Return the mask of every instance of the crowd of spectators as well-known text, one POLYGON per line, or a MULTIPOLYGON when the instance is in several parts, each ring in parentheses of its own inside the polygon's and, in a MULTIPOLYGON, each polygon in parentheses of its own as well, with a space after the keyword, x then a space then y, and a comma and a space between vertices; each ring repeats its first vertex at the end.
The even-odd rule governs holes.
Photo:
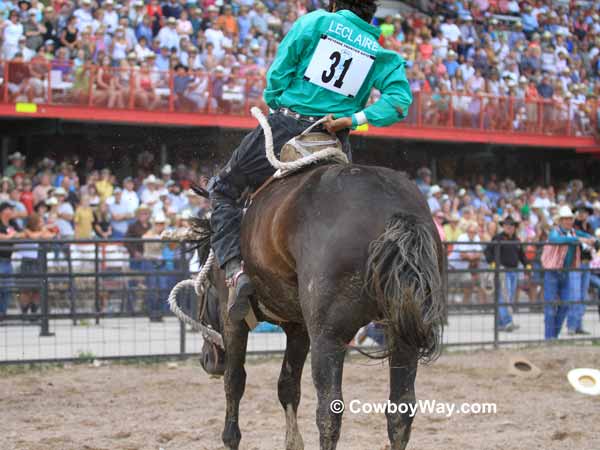
MULTIPOLYGON (((64 0, 45 5, 37 0, 1 0, 2 59, 11 62, 7 80, 10 99, 42 102, 47 99, 46 79, 51 78, 54 101, 80 102, 97 106, 155 109, 165 107, 173 93, 175 109, 194 111, 244 112, 248 106, 260 105, 265 75, 281 39, 299 16, 324 5, 322 0, 168 0, 163 3, 157 0, 103 0, 64 0)), ((381 30, 380 44, 399 53, 407 60, 407 75, 419 106, 411 109, 407 122, 493 129, 556 133, 593 134, 597 121, 597 96, 600 91, 600 22, 598 2, 537 0, 513 1, 431 1, 429 11, 392 15, 375 21, 381 30)))
MULTIPOLYGON (((546 321, 546 339, 556 338, 566 318, 569 334, 588 334, 581 324, 586 307, 580 303, 569 306, 553 304, 558 301, 581 302, 600 299, 600 193, 576 179, 562 186, 534 186, 521 188, 511 179, 499 180, 494 174, 488 177, 480 176, 476 183, 465 184, 444 178, 432 186, 431 173, 428 168, 420 168, 415 181, 426 196, 441 239, 447 243, 450 287, 455 290, 450 302, 484 305, 494 301, 494 292, 500 304, 515 303, 525 294, 530 302, 543 302, 546 321), (511 241, 516 245, 496 247, 492 244, 481 244, 493 241, 511 241), (502 270, 499 289, 495 285, 493 268, 502 270), (590 296, 590 286, 594 287, 594 295, 590 296), (474 291, 477 299, 471 300, 474 291)), ((517 327, 507 306, 501 306, 499 310, 499 326, 501 331, 513 331, 517 327)))
MULTIPOLYGON (((129 242, 125 244, 128 254, 128 265, 131 270, 148 273, 175 270, 179 261, 172 245, 155 241, 165 229, 188 229, 190 218, 204 216, 209 210, 208 200, 194 194, 189 188, 193 183, 205 187, 208 180, 200 171, 182 164, 174 168, 167 163, 154 169, 153 156, 147 151, 139 155, 137 176, 119 180, 106 168, 93 170, 94 159, 87 160, 89 164, 76 168, 74 162, 67 160, 58 165, 48 157, 28 165, 25 156, 18 152, 9 156, 10 163, 0 181, 0 274, 13 274, 13 262, 17 256, 21 273, 41 273, 38 244, 18 243, 25 240, 117 240, 125 238, 148 239, 148 243, 129 242)), ((164 275, 148 275, 145 281, 146 303, 153 320, 160 320, 154 316, 166 308, 162 301, 176 281, 176 277, 164 275)), ((39 286, 35 283, 20 289, 19 302, 23 312, 36 312, 39 301, 39 286)), ((0 316, 6 313, 12 289, 6 278, 2 278, 0 293, 0 316)), ((64 252, 67 246, 59 248, 64 252)))
POLYGON ((7 79, 10 100, 42 103, 48 99, 46 79, 50 78, 54 101, 78 102, 112 108, 137 107, 147 109, 155 109, 165 105, 171 93, 175 95, 175 108, 190 111, 205 110, 208 106, 212 111, 234 112, 245 106, 260 105, 265 73, 276 52, 279 41, 299 16, 324 5, 319 0, 267 1, 166 0, 128 0, 118 3, 114 0, 62 0, 46 5, 36 0, 0 1, 2 59, 10 61, 7 79))
POLYGON ((542 122, 546 132, 557 132, 569 122, 576 133, 587 134, 596 120, 599 66, 600 26, 598 2, 538 1, 475 1, 431 2, 430 16, 420 16, 388 18, 383 32, 385 45, 400 52, 407 60, 412 89, 426 98, 427 122, 447 123, 450 108, 455 112, 451 120, 457 126, 474 126, 480 123, 487 128, 533 130, 542 122), (512 102, 501 101, 506 96, 514 98, 512 102))

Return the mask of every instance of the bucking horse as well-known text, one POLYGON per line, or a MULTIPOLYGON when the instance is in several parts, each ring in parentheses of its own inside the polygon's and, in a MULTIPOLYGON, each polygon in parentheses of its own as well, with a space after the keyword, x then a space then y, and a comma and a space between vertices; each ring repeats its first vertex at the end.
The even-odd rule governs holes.
MULTIPOLYGON (((351 341, 360 328, 375 320, 384 326, 386 339, 385 357, 389 359, 390 402, 415 404, 414 386, 418 361, 430 361, 439 355, 445 308, 445 253, 426 201, 414 182, 406 174, 383 167, 326 163, 309 167, 267 184, 254 197, 243 218, 241 240, 244 265, 256 289, 251 302, 257 319, 279 324, 288 336, 278 384, 278 396, 286 418, 285 450, 300 450, 305 447, 296 420, 301 396, 301 377, 307 356, 310 350, 313 382, 318 396, 316 423, 320 432, 320 450, 335 450, 340 435, 342 416, 342 376, 345 357, 351 341)), ((208 278, 210 287, 206 290, 202 321, 222 335, 224 350, 209 340, 204 341, 202 364, 209 374, 224 374, 226 413, 222 439, 227 449, 238 450, 240 442, 239 407, 246 384, 245 362, 249 328, 246 322, 229 321, 227 315, 227 289, 223 272, 215 265, 208 278)), ((388 434, 392 450, 405 449, 409 440, 413 417, 403 408, 386 413, 388 434)), ((199 221, 195 224, 208 239, 210 231, 208 221, 199 221)), ((201 253, 206 260, 206 246, 201 253)))

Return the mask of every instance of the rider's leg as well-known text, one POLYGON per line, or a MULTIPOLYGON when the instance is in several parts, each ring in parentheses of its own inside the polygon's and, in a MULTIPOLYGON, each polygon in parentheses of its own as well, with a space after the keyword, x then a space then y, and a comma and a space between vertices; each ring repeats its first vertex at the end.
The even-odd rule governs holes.
POLYGON ((243 320, 248 313, 250 308, 249 296, 254 292, 249 278, 243 271, 241 258, 239 237, 242 215, 242 210, 237 204, 235 193, 236 189, 217 177, 211 189, 211 197, 213 208, 211 220, 213 230, 212 243, 219 265, 225 269, 227 279, 230 283, 230 294, 228 304, 229 317, 233 320, 243 320))

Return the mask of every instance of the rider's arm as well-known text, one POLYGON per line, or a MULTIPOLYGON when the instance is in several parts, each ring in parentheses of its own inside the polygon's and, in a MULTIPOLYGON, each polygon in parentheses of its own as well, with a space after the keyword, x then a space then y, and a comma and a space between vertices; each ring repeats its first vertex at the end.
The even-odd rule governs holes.
POLYGON ((386 52, 380 57, 384 57, 383 66, 374 83, 374 87, 381 92, 381 96, 379 100, 373 104, 368 106, 362 111, 352 115, 352 122, 353 126, 369 123, 375 126, 387 126, 397 122, 405 118, 413 99, 409 84, 405 72, 405 64, 403 59, 399 55, 390 52, 386 52))
POLYGON ((335 118, 331 117, 324 125, 329 132, 336 132, 345 128, 353 128, 367 123, 377 126, 388 126, 405 118, 412 101, 412 95, 408 81, 405 74, 404 61, 398 54, 388 51, 384 51, 377 56, 382 60, 372 70, 376 75, 373 86, 381 92, 381 96, 378 101, 349 117, 335 118))

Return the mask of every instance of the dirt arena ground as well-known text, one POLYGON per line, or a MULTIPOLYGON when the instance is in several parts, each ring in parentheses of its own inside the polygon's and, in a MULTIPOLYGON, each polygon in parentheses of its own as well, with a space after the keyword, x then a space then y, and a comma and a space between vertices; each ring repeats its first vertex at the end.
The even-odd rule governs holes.
MULTIPOLYGON (((222 380, 211 379, 192 361, 171 368, 164 362, 150 365, 111 365, 99 367, 76 365, 15 373, 14 369, 0 368, 0 449, 54 450, 175 449, 222 449, 220 437, 224 408, 222 380)), ((523 379, 508 375, 506 370, 509 357, 516 352, 504 350, 446 354, 434 364, 420 369, 417 381, 417 398, 451 403, 480 402, 497 404, 497 414, 443 416, 431 414, 417 414, 409 449, 477 450, 530 450, 534 448, 545 450, 600 450, 600 397, 591 397, 576 393, 566 381, 567 370, 578 367, 600 367, 600 348, 556 346, 519 351, 542 369, 542 375, 536 379, 523 379)), ((276 396, 276 382, 279 370, 279 359, 249 362, 248 367, 248 382, 241 409, 242 450, 283 449, 284 417, 276 396)), ((354 356, 346 365, 344 377, 344 396, 347 404, 354 400, 384 402, 388 396, 387 366, 354 356)), ((345 413, 339 450, 384 450, 387 444, 385 418, 382 414, 353 414, 345 413)), ((307 450, 318 448, 318 437, 315 423, 315 396, 307 363, 303 384, 303 398, 298 419, 307 450)))

